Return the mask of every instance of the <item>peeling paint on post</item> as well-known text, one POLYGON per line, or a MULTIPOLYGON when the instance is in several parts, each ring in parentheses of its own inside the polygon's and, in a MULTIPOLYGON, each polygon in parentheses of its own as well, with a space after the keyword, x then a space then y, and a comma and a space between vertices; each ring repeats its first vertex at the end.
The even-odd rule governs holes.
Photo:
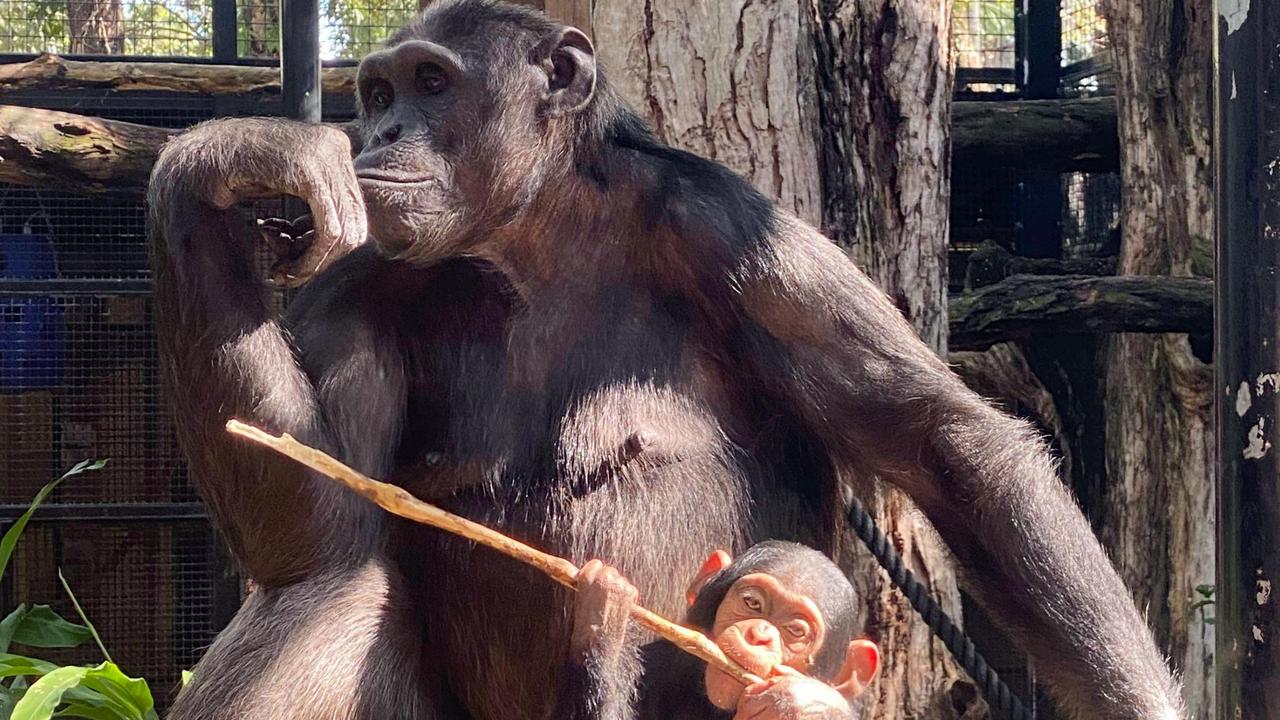
POLYGON ((1280 407, 1280 356, 1276 342, 1280 288, 1280 247, 1273 229, 1280 228, 1280 137, 1273 129, 1280 126, 1280 0, 1218 0, 1217 36, 1219 64, 1217 82, 1217 254, 1215 352, 1216 386, 1228 389, 1217 403, 1218 441, 1216 628, 1217 717, 1244 720, 1280 720, 1280 624, 1271 580, 1280 576, 1280 456, 1275 448, 1280 407))

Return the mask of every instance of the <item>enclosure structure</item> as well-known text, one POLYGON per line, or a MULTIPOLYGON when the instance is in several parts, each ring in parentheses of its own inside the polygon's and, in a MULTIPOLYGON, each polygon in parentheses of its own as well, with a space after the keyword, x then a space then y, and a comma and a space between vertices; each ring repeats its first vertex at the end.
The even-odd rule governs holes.
MULTIPOLYGON (((0 186, 0 526, 15 519, 38 489, 72 463, 88 457, 110 459, 105 470, 68 481, 46 504, 27 531, 0 592, 0 608, 23 602, 47 602, 70 612, 56 576, 61 568, 123 669, 151 680, 161 703, 167 704, 182 669, 191 667, 239 605, 242 588, 188 481, 159 388, 150 304, 150 277, 141 186, 88 196, 51 187, 0 186)), ((179 63, 198 75, 214 65, 229 68, 231 78, 250 67, 273 75, 280 25, 275 2, 241 1, 129 2, 6 0, 0 4, 0 69, 28 68, 44 51, 87 62, 118 78, 122 63, 179 63)), ((169 128, 182 128, 218 116, 283 113, 280 94, 230 86, 227 91, 119 90, 113 82, 91 87, 21 81, 10 74, 0 81, 1 102, 169 128)), ((416 2, 323 5, 321 40, 329 67, 347 67, 416 10, 416 2)), ((352 117, 350 96, 326 97, 327 120, 342 121, 352 117)), ((93 660, 89 650, 51 660, 93 660)))
MULTIPOLYGON (((0 392, 0 467, 7 518, 60 467, 88 456, 113 458, 106 472, 66 486, 24 545, 20 562, 0 601, 58 599, 55 569, 63 566, 126 669, 167 682, 191 663, 238 604, 241 590, 189 489, 156 386, 142 205, 136 183, 113 193, 86 196, 52 189, 5 186, 0 215, 19 260, 0 273, 0 302, 10 303, 8 356, 19 368, 16 385, 0 392)), ((954 106, 951 223, 952 356, 976 387, 984 378, 960 358, 965 352, 1031 334, 996 330, 981 316, 1013 304, 1020 287, 1002 282, 1019 271, 1100 275, 1114 272, 1119 204, 1117 121, 1108 43, 1097 3, 1086 0, 1014 2, 1010 0, 955 0, 953 23, 957 100, 954 106)), ((275 3, 220 0, 137 3, 102 0, 4 0, 0 29, 0 85, 6 102, 175 129, 215 116, 284 113, 280 93, 269 71, 279 50, 280 13, 275 3), (31 54, 61 52, 65 62, 31 54)), ((1046 334, 1022 345, 1022 366, 1048 386, 1006 401, 1010 409, 1033 418, 1055 438, 1068 478, 1096 521, 1103 488, 1102 414, 1095 363, 1100 341, 1090 334, 1046 334)), ((416 9, 416 2, 321 3, 320 42, 326 61, 324 119, 341 121, 351 116, 350 75, 342 69, 416 9)), ((1020 695, 1035 698, 1034 671, 968 606, 969 629, 1020 695)), ((576 24, 583 3, 546 1, 547 9, 576 24)), ((1041 718, 1051 710, 1031 704, 1041 718)))

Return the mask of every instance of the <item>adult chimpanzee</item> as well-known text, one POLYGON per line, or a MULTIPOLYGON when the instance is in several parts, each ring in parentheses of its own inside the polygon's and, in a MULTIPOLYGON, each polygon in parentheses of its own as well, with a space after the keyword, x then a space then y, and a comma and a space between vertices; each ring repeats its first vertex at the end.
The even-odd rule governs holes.
POLYGON ((488 0, 446 0, 433 5, 360 66, 361 148, 352 163, 347 136, 337 130, 270 119, 223 120, 200 126, 167 144, 151 182, 157 322, 163 366, 192 475, 239 561, 259 586, 206 655, 172 712, 176 718, 538 718, 548 712, 567 645, 569 595, 513 562, 440 533, 392 522, 362 501, 291 463, 226 437, 222 423, 233 415, 322 447, 371 475, 409 477, 412 491, 577 561, 606 557, 635 582, 645 603, 673 615, 680 607, 682 583, 714 547, 743 548, 754 538, 789 538, 826 550, 834 544, 839 478, 879 476, 910 493, 941 533, 994 613, 1019 634, 1066 705, 1100 718, 1170 718, 1178 711, 1177 689, 1134 605, 1028 427, 981 402, 923 345, 893 306, 839 249, 718 164, 661 145, 604 81, 586 36, 532 11, 488 0), (256 234, 234 206, 246 197, 296 195, 311 206, 315 235, 283 272, 297 282, 318 271, 280 318, 254 260, 256 234))
POLYGON ((872 641, 858 637, 856 592, 837 566, 826 556, 805 546, 779 540, 756 544, 734 560, 722 549, 711 554, 689 588, 685 624, 708 634, 730 659, 765 680, 748 687, 663 640, 650 643, 640 651, 645 671, 638 698, 634 689, 618 686, 627 676, 618 666, 633 659, 626 642, 637 590, 615 569, 596 559, 586 563, 578 575, 569 659, 560 682, 561 694, 554 717, 563 720, 727 720, 738 714, 748 718, 767 716, 780 704, 790 709, 784 716, 818 720, 851 720, 854 703, 878 672, 879 650, 872 641))

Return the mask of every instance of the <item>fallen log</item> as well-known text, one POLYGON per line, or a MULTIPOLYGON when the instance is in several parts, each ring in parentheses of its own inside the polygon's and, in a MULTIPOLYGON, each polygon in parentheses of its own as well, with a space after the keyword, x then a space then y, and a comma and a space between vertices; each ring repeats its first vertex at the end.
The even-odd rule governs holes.
POLYGON ((1014 275, 994 284, 951 299, 949 310, 949 348, 953 350, 982 350, 1001 342, 1024 340, 1038 334, 1113 333, 1117 332, 1210 334, 1213 321, 1213 281, 1203 278, 1156 276, 1117 276, 1111 277, 1014 275))
MULTIPOLYGON (((0 64, 0 91, 13 91, 27 89, 81 89, 104 88, 124 91, 135 90, 156 90, 209 95, 227 95, 280 92, 280 69, 272 66, 245 66, 163 62, 127 61, 89 61, 69 60, 53 54, 43 54, 29 62, 0 64)), ((354 67, 333 67, 321 69, 322 92, 349 95, 354 93, 356 71, 354 67)))
POLYGON ((1119 168, 1119 144, 1115 97, 1056 100, 982 101, 963 101, 952 103, 952 162, 993 164, 1006 167, 1028 167, 1065 170, 1108 169, 1119 168))
POLYGON ((176 131, 161 128, 17 106, 0 106, 0 182, 47 187, 89 194, 102 192, 139 193, 144 191, 160 147, 176 131))

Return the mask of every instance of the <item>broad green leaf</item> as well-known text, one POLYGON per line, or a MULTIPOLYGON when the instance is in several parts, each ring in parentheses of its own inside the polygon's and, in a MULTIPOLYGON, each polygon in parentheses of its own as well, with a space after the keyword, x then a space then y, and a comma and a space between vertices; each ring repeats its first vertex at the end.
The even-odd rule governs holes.
POLYGON ((147 716, 154 708, 153 696, 145 679, 127 677, 114 663, 106 662, 92 669, 82 683, 84 687, 98 692, 113 701, 112 704, 128 714, 125 716, 141 720, 147 716))
POLYGON ((40 660, 23 656, 5 653, 0 653, 0 678, 22 676, 41 677, 57 669, 57 665, 40 660))
POLYGON ((1215 591, 1215 586, 1210 584, 1203 584, 1196 586, 1195 591, 1199 594, 1206 598, 1212 597, 1215 591))
POLYGON ((77 702, 67 702, 55 713, 53 717, 64 717, 85 718, 89 720, 120 720, 120 715, 110 708, 77 702))
POLYGON ((28 689, 25 695, 17 702, 11 716, 11 720, 49 720, 66 692, 80 683, 89 672, 91 668, 70 666, 59 668, 45 675, 28 689))
POLYGON ((180 687, 186 687, 190 682, 193 677, 193 672, 189 670, 182 670, 180 676, 180 687))
POLYGON ((27 687, 23 685, 20 687, 11 687, 7 689, 0 687, 0 720, 10 720, 13 710, 17 703, 27 691, 27 687))
MULTIPOLYGON (((21 604, 12 612, 2 620, 0 620, 0 653, 7 653, 8 649, 18 625, 27 612, 28 608, 27 604, 21 604)), ((0 715, 0 720, 6 716, 0 715)))
POLYGON ((76 647, 91 639, 92 636, 88 627, 70 622, 61 617, 47 605, 38 605, 31 608, 18 624, 11 641, 28 647, 47 648, 71 648, 76 647))
POLYGON ((0 540, 0 578, 3 578, 6 569, 19 538, 36 510, 60 483, 68 478, 90 470, 97 470, 105 467, 107 460, 94 461, 84 460, 74 466, 60 477, 45 485, 35 496, 26 511, 15 521, 13 525, 0 540))

